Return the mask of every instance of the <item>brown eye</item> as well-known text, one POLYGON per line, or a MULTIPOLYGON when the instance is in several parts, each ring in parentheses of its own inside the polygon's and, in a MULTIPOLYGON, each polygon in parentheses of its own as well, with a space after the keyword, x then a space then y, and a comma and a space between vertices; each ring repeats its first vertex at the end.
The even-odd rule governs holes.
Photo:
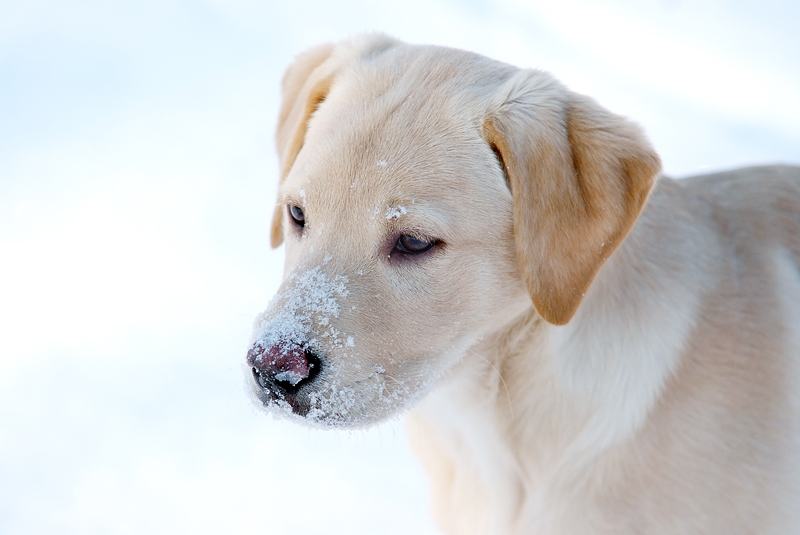
POLYGON ((419 254, 429 250, 433 247, 434 243, 433 241, 428 241, 409 235, 401 235, 396 244, 396 249, 405 254, 419 254))
POLYGON ((300 227, 304 227, 305 223, 305 216, 303 210, 299 207, 295 205, 289 205, 289 214, 292 219, 296 225, 300 227))

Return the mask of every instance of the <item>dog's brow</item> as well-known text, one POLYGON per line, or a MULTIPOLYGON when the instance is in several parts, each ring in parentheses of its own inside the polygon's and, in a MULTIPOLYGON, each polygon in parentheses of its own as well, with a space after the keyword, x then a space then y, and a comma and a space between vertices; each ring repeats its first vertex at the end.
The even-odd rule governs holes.
POLYGON ((277 202, 281 206, 295 205, 305 207, 306 203, 306 195, 305 190, 300 189, 296 192, 288 192, 277 202))

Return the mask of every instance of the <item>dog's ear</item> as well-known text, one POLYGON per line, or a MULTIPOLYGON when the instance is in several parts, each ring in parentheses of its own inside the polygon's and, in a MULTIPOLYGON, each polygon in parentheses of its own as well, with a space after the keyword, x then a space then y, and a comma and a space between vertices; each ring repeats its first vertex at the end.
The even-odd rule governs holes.
POLYGON ((570 92, 548 75, 537 71, 520 71, 504 84, 495 96, 484 125, 484 135, 503 164, 513 196, 514 232, 521 273, 535 307, 546 321, 559 325, 567 323, 573 316, 598 270, 624 239, 636 221, 660 170, 660 160, 636 125, 604 109, 591 99, 570 92))
MULTIPOLYGON (((276 142, 280 168, 280 183, 285 179, 303 145, 308 122, 312 114, 327 95, 333 80, 335 67, 329 61, 334 48, 334 44, 324 44, 311 49, 297 56, 294 63, 287 69, 282 82, 282 103, 280 109, 276 134, 276 142)), ((277 247, 283 242, 282 219, 282 210, 276 209, 272 218, 271 241, 272 247, 277 247)))

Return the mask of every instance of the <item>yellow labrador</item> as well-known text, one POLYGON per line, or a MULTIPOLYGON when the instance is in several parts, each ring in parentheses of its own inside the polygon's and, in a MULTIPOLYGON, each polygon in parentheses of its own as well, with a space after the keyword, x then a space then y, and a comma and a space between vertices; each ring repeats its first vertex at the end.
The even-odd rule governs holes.
POLYGON ((359 427, 377 423, 414 407, 408 426, 415 446, 432 480, 436 519, 446 533, 517 534, 800 533, 800 168, 764 167, 678 181, 659 176, 660 160, 636 125, 569 90, 543 71, 523 70, 461 50, 405 44, 381 35, 368 35, 306 51, 285 73, 277 137, 282 172, 271 244, 286 242, 286 274, 277 296, 256 322, 248 359, 255 396, 271 411, 319 426, 359 427))

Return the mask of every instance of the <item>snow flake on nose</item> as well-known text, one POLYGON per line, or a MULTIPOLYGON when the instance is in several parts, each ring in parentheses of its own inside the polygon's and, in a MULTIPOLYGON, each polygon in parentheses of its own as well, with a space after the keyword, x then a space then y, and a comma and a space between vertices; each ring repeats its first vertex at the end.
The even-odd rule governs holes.
POLYGON ((348 340, 344 341, 339 339, 341 333, 330 327, 331 318, 338 318, 340 310, 339 299, 346 297, 349 293, 346 286, 348 278, 344 276, 328 277, 318 266, 299 274, 292 274, 287 281, 288 289, 281 294, 276 295, 268 309, 256 322, 251 343, 264 347, 280 347, 288 351, 299 348, 305 348, 317 341, 315 337, 328 338, 334 341, 334 345, 350 345, 348 340), (316 323, 317 329, 313 328, 316 323))

